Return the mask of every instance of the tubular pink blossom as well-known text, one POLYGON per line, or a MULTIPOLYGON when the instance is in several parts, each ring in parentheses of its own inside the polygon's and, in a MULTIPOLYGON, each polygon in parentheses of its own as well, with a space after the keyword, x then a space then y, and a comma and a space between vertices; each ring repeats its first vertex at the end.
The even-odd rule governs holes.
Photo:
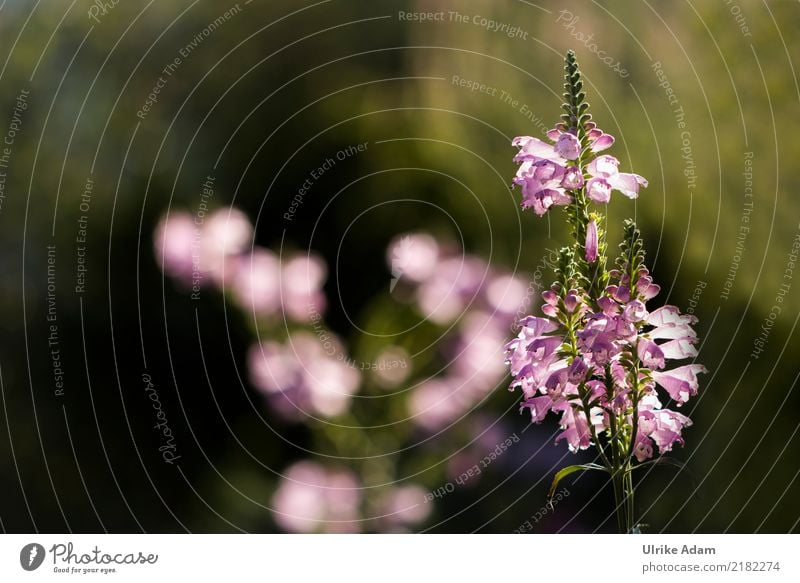
POLYGON ((667 324, 695 324, 697 321, 696 317, 688 314, 680 314, 679 309, 671 305, 665 305, 651 312, 646 321, 650 325, 658 327, 667 324))
POLYGON ((515 157, 515 161, 519 161, 535 159, 543 159, 558 162, 562 162, 566 159, 559 155, 554 148, 554 146, 536 138, 524 136, 515 138, 512 142, 512 145, 520 147, 520 151, 515 157))
POLYGON ((660 347, 666 358, 678 360, 697 356, 698 354, 697 350, 690 339, 681 338, 676 340, 672 340, 661 345, 660 347))
POLYGON ((532 397, 523 401, 520 406, 520 411, 525 408, 529 408, 532 418, 532 422, 537 423, 541 422, 552 407, 553 401, 550 396, 545 395, 543 396, 532 397))
POLYGON ((598 152, 607 149, 612 146, 615 140, 614 137, 609 134, 605 134, 601 132, 601 134, 594 139, 591 146, 591 150, 594 152, 598 152))
POLYGON ((614 189, 618 190, 628 197, 632 199, 638 196, 640 186, 647 187, 649 182, 644 178, 636 174, 618 173, 608 178, 609 182, 614 189))
POLYGON ((555 151, 562 157, 568 160, 573 160, 579 157, 581 147, 578 138, 572 133, 565 132, 560 135, 555 145, 555 151))
POLYGON ((596 261, 598 256, 598 235, 596 222, 593 220, 588 223, 585 244, 585 258, 587 262, 592 263, 596 261))
POLYGON ((605 178, 608 178, 617 174, 619 162, 615 157, 608 155, 600 155, 587 165, 587 171, 593 176, 597 176, 605 178))
POLYGON ((605 178, 599 177, 591 178, 586 185, 586 192, 588 197, 596 203, 605 203, 609 202, 612 188, 609 182, 605 178))
POLYGON ((638 356, 644 366, 651 369, 662 369, 665 365, 665 354, 656 343, 646 339, 642 339, 638 342, 637 351, 638 356))
POLYGON ((701 373, 706 373, 707 369, 702 365, 687 365, 667 371, 652 373, 653 379, 669 393, 670 397, 680 405, 684 403, 692 396, 696 394, 699 386, 697 375, 701 373))
POLYGON ((561 186, 564 188, 573 190, 582 187, 584 183, 584 178, 578 167, 573 166, 566 168, 565 173, 562 179, 561 186))
POLYGON ((651 413, 653 413, 655 424, 655 428, 650 434, 651 439, 655 442, 661 453, 669 452, 676 441, 681 444, 685 443, 680 435, 683 428, 692 424, 689 418, 679 413, 669 410, 656 410, 651 413))

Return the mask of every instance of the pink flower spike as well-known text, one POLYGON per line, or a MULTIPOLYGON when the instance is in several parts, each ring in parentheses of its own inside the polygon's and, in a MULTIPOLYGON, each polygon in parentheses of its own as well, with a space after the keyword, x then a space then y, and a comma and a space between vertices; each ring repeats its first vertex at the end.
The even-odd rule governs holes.
POLYGON ((578 139, 574 134, 568 133, 562 133, 559 137, 555 145, 555 152, 560 156, 568 160, 575 160, 580 154, 580 143, 578 139))
POLYGON ((612 187, 607 180, 601 177, 594 177, 588 181, 586 188, 587 196, 596 203, 608 203, 610 199, 612 187))
POLYGON ((585 258, 587 262, 592 263, 596 261, 598 256, 598 235, 596 222, 592 219, 587 226, 586 240, 585 245, 585 258))

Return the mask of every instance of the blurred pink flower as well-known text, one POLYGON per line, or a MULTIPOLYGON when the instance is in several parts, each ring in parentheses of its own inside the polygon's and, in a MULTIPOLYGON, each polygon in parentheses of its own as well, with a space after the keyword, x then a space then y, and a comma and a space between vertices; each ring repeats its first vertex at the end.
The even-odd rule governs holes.
POLYGON ((190 284, 196 262, 192 257, 199 254, 198 243, 201 232, 187 212, 173 212, 163 215, 156 228, 154 238, 154 248, 155 258, 164 272, 185 284, 190 284))
POLYGON ((280 265, 278 259, 271 250, 257 246, 250 254, 238 257, 232 265, 233 273, 230 284, 234 300, 248 313, 252 311, 261 316, 274 314, 278 311, 280 304, 280 265))
POLYGON ((286 470, 273 497, 273 516, 277 524, 286 531, 296 533, 324 532, 333 533, 351 533, 360 531, 360 521, 361 490, 358 481, 353 473, 344 469, 328 469, 314 462, 304 460, 296 463, 286 470))
POLYGON ((445 379, 430 379, 412 391, 409 401, 409 412, 412 418, 412 422, 429 431, 435 431, 449 424, 461 415, 469 407, 469 402, 461 391, 458 385, 445 379))
POLYGON ((396 487, 392 486, 387 493, 383 494, 378 509, 383 529, 395 532, 402 531, 406 527, 416 525, 423 522, 430 515, 433 505, 425 501, 426 490, 415 484, 396 487))
POLYGON ((327 267, 322 259, 315 255, 310 254, 295 255, 282 265, 281 276, 281 297, 285 313, 292 319, 296 321, 309 321, 317 318, 324 313, 326 306, 326 299, 322 289, 327 276, 327 267))
POLYGON ((167 214, 160 221, 154 234, 154 245, 156 258, 163 270, 185 284, 203 284, 205 279, 209 278, 218 283, 222 280, 226 259, 237 255, 246 249, 252 236, 252 226, 248 218, 238 209, 224 208, 215 211, 201 221, 188 213, 180 211, 167 214))
POLYGON ((467 304, 474 300, 484 284, 488 270, 488 266, 480 260, 471 256, 449 257, 439 262, 433 276, 421 284, 417 290, 418 305, 425 316, 438 324, 445 324, 453 321, 462 313, 467 304))
POLYGON ((394 283, 403 278, 418 283, 424 281, 432 275, 436 267, 439 254, 439 248, 435 239, 426 233, 413 233, 396 237, 390 244, 387 250, 387 261, 389 265, 394 283))
POLYGON ((211 213, 204 221, 202 227, 202 242, 200 251, 204 270, 210 273, 216 280, 222 281, 224 271, 228 276, 232 270, 230 266, 225 265, 227 257, 238 255, 250 247, 252 242, 253 230, 251 222, 243 212, 235 208, 222 208, 211 213))
POLYGON ((290 337, 286 344, 267 341, 251 347, 248 359, 251 382, 265 393, 272 408, 288 419, 302 420, 310 415, 326 417, 333 417, 344 412, 360 383, 360 372, 347 364, 343 357, 344 353, 339 340, 330 332, 323 338, 309 332, 297 332, 290 337))
POLYGON ((367 367, 371 372, 373 376, 380 385, 385 388, 391 388, 397 386, 408 378, 412 371, 411 357, 407 350, 400 346, 388 346, 379 353, 373 363, 362 363, 362 368, 367 367))
POLYGON ((505 314, 514 315, 524 303, 527 298, 528 292, 526 283, 516 276, 508 274, 503 274, 493 278, 486 289, 486 296, 492 307, 505 314))

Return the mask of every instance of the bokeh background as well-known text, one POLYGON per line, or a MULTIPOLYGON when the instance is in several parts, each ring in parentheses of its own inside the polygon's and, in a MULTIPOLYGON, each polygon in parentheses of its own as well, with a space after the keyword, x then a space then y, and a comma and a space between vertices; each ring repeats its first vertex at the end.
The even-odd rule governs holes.
POLYGON ((710 371, 687 411, 695 422, 674 457, 687 465, 643 472, 637 490, 638 516, 651 532, 797 532, 800 516, 797 357, 800 274, 795 272, 800 231, 797 45, 798 3, 786 1, 575 2, 523 1, 166 1, 106 3, 4 0, 0 5, 0 287, 0 492, 0 528, 7 532, 612 532, 611 491, 598 475, 566 479, 553 506, 546 506, 546 492, 556 468, 592 458, 553 444, 556 418, 532 427, 509 391, 501 348, 519 315, 537 310, 538 294, 552 277, 550 252, 567 242, 562 215, 541 219, 519 209, 510 141, 516 135, 541 136, 559 116, 563 52, 577 51, 596 122, 618 140, 612 153, 651 183, 635 202, 616 195, 609 210, 611 236, 625 217, 635 216, 646 238, 650 268, 664 291, 653 303, 672 303, 699 316, 700 360, 710 371), (440 20, 410 21, 400 13, 441 13, 440 20))

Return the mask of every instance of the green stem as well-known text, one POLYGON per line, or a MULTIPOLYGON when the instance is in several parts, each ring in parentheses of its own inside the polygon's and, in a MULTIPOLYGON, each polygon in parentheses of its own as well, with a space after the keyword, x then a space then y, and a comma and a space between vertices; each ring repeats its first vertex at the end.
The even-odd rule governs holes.
POLYGON ((620 534, 624 534, 625 532, 627 521, 624 494, 624 485, 618 468, 615 468, 612 474, 612 483, 615 500, 615 512, 617 520, 618 530, 620 534))
POLYGON ((626 527, 626 532, 630 534, 633 530, 635 523, 634 488, 633 490, 632 470, 630 461, 627 461, 625 465, 625 479, 624 484, 625 494, 628 505, 627 515, 628 521, 626 527))

